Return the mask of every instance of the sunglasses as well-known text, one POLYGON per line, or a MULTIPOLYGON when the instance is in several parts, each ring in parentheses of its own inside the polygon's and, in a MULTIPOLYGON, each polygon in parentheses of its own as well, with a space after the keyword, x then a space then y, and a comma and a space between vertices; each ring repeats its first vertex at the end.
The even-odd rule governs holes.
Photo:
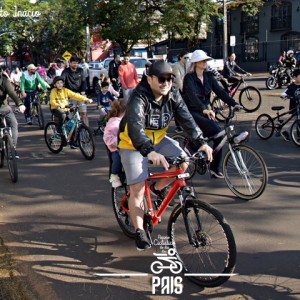
POLYGON ((159 84, 163 84, 167 81, 169 83, 174 81, 174 78, 172 77, 164 78, 166 77, 156 77, 158 78, 158 82, 159 84))

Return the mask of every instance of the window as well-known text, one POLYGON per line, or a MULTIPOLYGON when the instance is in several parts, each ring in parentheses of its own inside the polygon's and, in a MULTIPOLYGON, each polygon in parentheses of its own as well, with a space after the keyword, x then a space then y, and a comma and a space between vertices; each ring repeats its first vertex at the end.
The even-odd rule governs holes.
POLYGON ((242 20, 243 20, 240 25, 241 25, 240 32, 241 30, 241 35, 248 34, 258 34, 259 32, 259 15, 251 16, 246 15, 248 14, 242 13, 242 20))
POLYGON ((274 31, 291 29, 292 20, 292 16, 291 12, 292 4, 289 2, 284 2, 284 1, 280 3, 282 4, 276 4, 272 5, 271 12, 271 31, 274 31))
POLYGON ((258 45, 259 47, 258 39, 254 37, 250 37, 245 40, 244 48, 245 46, 245 61, 258 61, 259 59, 258 53, 259 51, 258 45))
POLYGON ((282 51, 286 51, 290 49, 296 51, 300 50, 300 33, 298 32, 292 32, 282 35, 281 42, 281 49, 282 51))

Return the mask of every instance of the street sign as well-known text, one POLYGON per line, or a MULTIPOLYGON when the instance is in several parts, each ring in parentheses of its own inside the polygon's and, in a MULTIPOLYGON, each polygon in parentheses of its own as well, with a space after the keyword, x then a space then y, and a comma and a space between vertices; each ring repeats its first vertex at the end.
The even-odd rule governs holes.
POLYGON ((65 60, 69 61, 72 56, 72 54, 67 51, 65 51, 62 56, 62 58, 66 59, 65 60))
POLYGON ((236 37, 234 36, 230 36, 230 46, 233 47, 236 45, 236 37))

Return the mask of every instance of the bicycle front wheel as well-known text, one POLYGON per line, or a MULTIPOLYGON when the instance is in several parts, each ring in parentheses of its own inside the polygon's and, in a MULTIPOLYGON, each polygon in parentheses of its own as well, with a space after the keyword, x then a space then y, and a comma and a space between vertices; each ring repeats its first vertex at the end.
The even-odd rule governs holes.
MULTIPOLYGON (((178 134, 176 134, 172 136, 172 140, 173 139, 178 142, 180 147, 184 150, 188 141, 188 139, 186 136, 178 134)), ((185 178, 185 180, 189 180, 190 179, 195 175, 197 167, 196 166, 196 160, 195 162, 194 160, 189 162, 189 165, 186 171, 186 173, 189 173, 189 177, 185 178)))
POLYGON ((272 137, 273 134, 275 129, 274 122, 272 118, 267 114, 261 114, 257 119, 255 125, 255 129, 257 134, 261 139, 266 140, 272 137))
POLYGON ((205 203, 198 199, 187 199, 184 208, 179 204, 174 209, 170 217, 168 224, 168 234, 170 238, 171 247, 175 249, 177 258, 182 263, 184 275, 190 280, 200 286, 207 287, 215 287, 221 285, 231 277, 225 275, 233 272, 236 262, 236 246, 233 234, 230 227, 220 212, 215 208, 209 204, 205 203))
POLYGON ((224 158, 223 165, 223 171, 226 183, 230 190, 237 196, 245 200, 251 200, 256 198, 260 196, 264 191, 266 187, 268 179, 268 173, 267 168, 264 161, 260 155, 253 149, 248 146, 244 145, 232 145, 232 153, 229 149, 224 158))
POLYGON ((38 121, 39 127, 40 129, 44 129, 44 117, 41 105, 40 103, 35 103, 36 109, 36 116, 38 121))
POLYGON ((258 89, 249 85, 241 90, 239 97, 239 102, 244 108, 246 112, 253 112, 257 110, 258 110, 261 105, 261 95, 258 89))
POLYGON ((220 99, 221 98, 215 97, 213 100, 211 105, 214 112, 215 112, 215 116, 218 121, 223 122, 224 122, 226 118, 228 118, 231 113, 231 107, 220 99))
POLYGON ((50 151, 57 154, 58 153, 62 151, 63 147, 62 138, 61 134, 57 133, 56 123, 52 121, 48 123, 47 122, 44 132, 44 137, 46 144, 50 151))
POLYGON ((128 207, 129 196, 128 195, 129 189, 125 182, 126 181, 121 178, 125 179, 125 175, 121 176, 120 175, 121 181, 124 184, 120 187, 116 188, 112 188, 112 203, 115 216, 120 227, 125 234, 127 236, 131 238, 135 238, 135 230, 128 211, 127 212, 121 207, 121 203, 125 202, 127 207, 128 207))
POLYGON ((5 150, 5 154, 10 175, 12 182, 14 182, 14 183, 18 181, 18 175, 17 160, 15 156, 15 150, 12 138, 10 135, 6 135, 4 136, 5 150))
POLYGON ((78 140, 80 149, 83 155, 87 160, 91 160, 94 158, 95 154, 95 145, 92 133, 88 126, 84 125, 86 124, 81 124, 78 130, 78 140))
POLYGON ((300 120, 295 120, 291 127, 290 132, 291 138, 292 140, 296 146, 300 147, 300 120))

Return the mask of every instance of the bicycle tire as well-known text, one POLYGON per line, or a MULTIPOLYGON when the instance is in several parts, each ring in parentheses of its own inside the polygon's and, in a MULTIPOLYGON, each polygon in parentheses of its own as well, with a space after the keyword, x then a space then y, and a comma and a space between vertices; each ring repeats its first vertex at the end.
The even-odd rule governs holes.
POLYGON ((261 114, 256 120, 255 125, 255 129, 257 134, 261 139, 266 140, 272 137, 273 133, 274 133, 275 127, 274 122, 271 116, 267 114, 261 114))
POLYGON ((243 106, 245 111, 248 112, 254 112, 258 110, 261 105, 261 95, 258 89, 252 86, 247 86, 241 90, 239 97, 239 104, 243 106))
POLYGON ((16 183, 18 180, 18 172, 17 161, 16 157, 15 150, 12 138, 10 135, 6 135, 4 136, 5 150, 5 154, 8 168, 9 172, 12 182, 16 183))
POLYGON ((82 123, 78 129, 78 133, 77 137, 79 144, 80 149, 83 155, 87 160, 91 160, 94 158, 95 154, 95 143, 93 137, 93 135, 89 127, 82 123))
POLYGON ((266 165, 262 157, 252 148, 248 146, 244 145, 232 145, 232 149, 234 154, 236 154, 233 159, 232 154, 229 149, 224 157, 223 164, 223 170, 225 181, 230 190, 237 196, 242 199, 247 200, 251 200, 256 198, 260 196, 264 191, 266 187, 268 179, 268 173, 266 165), (238 171, 234 161, 236 161, 241 171, 241 172, 238 171))
POLYGON ((3 168, 4 164, 4 149, 0 149, 0 168, 3 168))
POLYGON ((214 98, 211 104, 212 108, 215 113, 215 118, 220 122, 225 122, 226 118, 228 118, 231 113, 231 107, 220 99, 221 98, 215 97, 214 98))
POLYGON ((39 126, 40 129, 44 129, 44 117, 42 108, 40 103, 35 103, 36 109, 36 114, 39 126))
POLYGON ((276 88, 277 86, 277 80, 276 78, 272 76, 272 77, 267 78, 266 81, 266 87, 268 90, 272 90, 276 88))
MULTIPOLYGON (((197 169, 196 162, 197 161, 190 161, 187 170, 184 172, 189 173, 189 177, 186 177, 185 180, 187 181, 194 177, 195 174, 197 169)), ((180 147, 184 150, 185 147, 188 140, 189 139, 185 136, 180 134, 176 134, 171 137, 171 138, 178 142, 180 147)), ((188 153, 187 154, 188 156, 188 153)))
POLYGON ((124 233, 124 234, 130 238, 134 238, 135 236, 135 230, 130 217, 129 212, 128 213, 124 211, 121 207, 121 202, 124 197, 126 197, 128 202, 129 198, 127 195, 130 188, 126 185, 125 174, 124 172, 120 177, 122 184, 122 186, 117 188, 112 188, 112 204, 114 213, 118 223, 121 229, 124 233))
POLYGON ((212 276, 208 274, 229 274, 233 273, 236 262, 236 246, 234 237, 230 226, 220 212, 213 206, 198 199, 187 199, 183 208, 180 203, 175 207, 171 214, 169 219, 167 232, 170 239, 170 247, 175 248, 177 259, 182 263, 184 275, 191 281, 202 287, 215 287, 220 285, 228 280, 231 276, 212 276), (189 240, 189 235, 193 241, 193 245, 189 240))
POLYGON ((295 120, 292 125, 290 131, 290 135, 293 142, 296 146, 300 147, 300 120, 295 120))
POLYGON ((57 132, 56 124, 54 121, 50 121, 52 122, 47 123, 44 130, 44 137, 46 144, 50 151, 56 154, 62 151, 63 147, 62 138, 57 132))

